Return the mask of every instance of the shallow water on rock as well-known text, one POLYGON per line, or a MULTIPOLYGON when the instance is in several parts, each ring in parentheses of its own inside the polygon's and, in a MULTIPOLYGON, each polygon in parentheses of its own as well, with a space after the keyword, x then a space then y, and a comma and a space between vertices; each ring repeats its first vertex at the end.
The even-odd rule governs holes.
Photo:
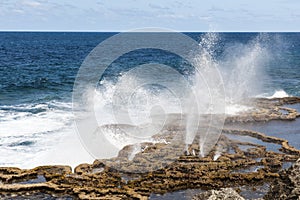
MULTIPOLYGON (((234 125, 230 125, 230 128, 239 129, 244 129, 251 130, 263 133, 269 136, 272 136, 285 139, 289 141, 289 144, 293 146, 298 149, 300 149, 300 118, 291 121, 275 120, 274 120, 266 122, 248 123, 234 125)), ((251 142, 251 140, 248 141, 251 142)), ((268 148, 269 144, 267 147, 268 148)))
POLYGON ((192 199, 192 197, 199 193, 204 192, 203 190, 199 189, 186 189, 188 190, 183 190, 171 192, 162 195, 160 194, 151 194, 149 198, 149 200, 179 200, 192 199))
MULTIPOLYGON (((162 195, 158 194, 153 194, 152 193, 148 200, 187 200, 191 199, 196 195, 206 191, 199 189, 186 189, 188 190, 183 190, 167 193, 162 195)), ((254 199, 261 198, 268 192, 269 188, 269 183, 265 183, 260 185, 254 186, 250 186, 246 185, 238 187, 234 187, 235 190, 240 191, 239 194, 246 199, 254 199)))
POLYGON ((51 200, 58 200, 56 199, 63 200, 73 200, 74 198, 70 196, 54 196, 46 193, 36 192, 38 193, 27 194, 11 195, 12 194, 5 195, 1 195, 0 193, 0 199, 3 200, 22 200, 26 199, 27 200, 34 199, 51 200))
POLYGON ((295 109, 296 109, 299 114, 300 112, 300 103, 295 104, 285 105, 283 106, 285 107, 295 109))
POLYGON ((294 163, 295 162, 283 162, 282 167, 282 169, 287 169, 291 167, 294 163))
POLYGON ((242 151, 246 151, 252 148, 254 148, 254 146, 248 145, 238 145, 239 147, 242 151))
POLYGON ((18 182, 18 184, 28 184, 41 183, 46 182, 46 180, 44 176, 42 175, 38 175, 36 178, 27 180, 26 181, 18 182))
POLYGON ((256 187, 250 186, 243 186, 239 187, 240 193, 240 195, 246 199, 253 199, 262 198, 268 191, 270 186, 269 183, 263 183, 265 184, 254 186, 256 187))
POLYGON ((264 166, 260 165, 258 166, 254 165, 256 166, 251 166, 247 168, 238 169, 231 171, 234 173, 243 173, 256 172, 260 169, 264 168, 264 166))
MULTIPOLYGON (((279 149, 281 148, 281 145, 272 143, 264 142, 260 140, 249 136, 245 136, 230 134, 223 134, 226 135, 229 139, 234 140, 236 140, 242 142, 249 142, 251 143, 265 146, 267 151, 271 151, 280 153, 279 149)), ((249 146, 247 145, 239 145, 240 147, 245 146, 249 146)), ((240 149, 243 150, 243 149, 244 148, 240 149)))
POLYGON ((279 112, 284 115, 288 115, 289 113, 287 110, 281 109, 280 108, 279 112))

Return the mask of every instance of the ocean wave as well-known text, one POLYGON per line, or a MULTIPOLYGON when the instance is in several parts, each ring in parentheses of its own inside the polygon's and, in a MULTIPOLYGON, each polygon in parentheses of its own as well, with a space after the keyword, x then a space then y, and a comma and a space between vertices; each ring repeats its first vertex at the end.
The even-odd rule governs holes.
POLYGON ((71 105, 71 103, 67 103, 47 102, 49 103, 31 104, 11 105, 5 106, 0 106, 0 137, 8 136, 25 135, 30 135, 38 133, 56 131, 64 127, 71 122, 72 118, 71 105), (67 108, 71 112, 64 112, 67 108))
POLYGON ((80 140, 76 133, 73 123, 72 102, 50 101, 49 102, 28 104, 10 105, 4 105, 0 106, 0 156, 0 166, 13 166, 23 168, 31 168, 39 165, 60 164, 65 164, 70 165, 73 167, 83 162, 92 161, 92 157, 88 154, 81 144, 80 140), (79 155, 74 157, 74 154, 79 155))
POLYGON ((290 95, 285 91, 282 89, 278 90, 268 92, 261 94, 255 96, 255 98, 265 98, 270 99, 279 98, 283 98, 293 96, 291 95, 290 95))
POLYGON ((278 90, 276 91, 275 91, 273 95, 266 98, 272 99, 273 98, 280 98, 289 97, 290 95, 283 90, 278 90))
POLYGON ((227 104, 225 108, 225 114, 228 115, 238 115, 240 113, 248 111, 253 108, 248 106, 237 104, 227 104))

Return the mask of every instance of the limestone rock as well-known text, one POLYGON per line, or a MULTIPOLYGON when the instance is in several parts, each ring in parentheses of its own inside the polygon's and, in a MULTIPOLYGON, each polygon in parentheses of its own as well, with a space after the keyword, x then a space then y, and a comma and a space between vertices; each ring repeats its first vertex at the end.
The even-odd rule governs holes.
POLYGON ((265 197, 265 199, 269 199, 286 200, 294 200, 292 199, 299 200, 300 198, 300 159, 298 159, 296 163, 290 168, 286 170, 282 171, 282 173, 280 173, 280 178, 276 179, 272 185, 271 184, 270 190, 265 197))

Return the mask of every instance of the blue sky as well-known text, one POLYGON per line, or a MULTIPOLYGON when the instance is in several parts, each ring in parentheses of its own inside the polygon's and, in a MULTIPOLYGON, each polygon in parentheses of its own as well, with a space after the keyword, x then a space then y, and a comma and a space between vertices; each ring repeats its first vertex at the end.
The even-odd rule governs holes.
POLYGON ((150 27, 156 27, 172 29, 178 31, 299 31, 300 27, 300 0, 250 0, 188 0, 118 0, 120 1, 112 0, 0 0, 0 30, 76 30, 82 31, 86 30, 99 31, 124 31, 137 28, 150 27))

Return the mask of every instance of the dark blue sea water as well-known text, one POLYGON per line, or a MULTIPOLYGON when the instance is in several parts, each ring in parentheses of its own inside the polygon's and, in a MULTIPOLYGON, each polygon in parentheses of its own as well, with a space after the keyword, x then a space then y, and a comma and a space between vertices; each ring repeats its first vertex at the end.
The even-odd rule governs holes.
MULTIPOLYGON (((49 33, 41 32, 0 32, 0 161, 0 165, 14 165, 24 167, 29 167, 42 163, 71 163, 69 164, 93 160, 85 153, 78 153, 78 157, 82 156, 81 159, 72 158, 73 150, 79 148, 80 143, 74 137, 72 108, 72 96, 73 84, 79 68, 89 52, 101 42, 118 33, 89 33, 53 32, 49 33), (66 156, 59 157, 62 148, 66 156)), ((212 62, 216 63, 224 77, 225 87, 230 97, 242 95, 246 91, 248 96, 271 96, 275 93, 280 96, 285 95, 300 96, 300 33, 214 33, 216 40, 212 41, 210 51, 212 62)), ((179 57, 171 53, 153 49, 145 49, 125 54, 115 61, 100 79, 108 81, 107 93, 111 92, 113 86, 126 71, 137 65, 154 62, 171 66, 176 69, 185 76, 193 75, 193 68, 179 57)), ((204 41, 205 33, 184 33, 198 42, 204 41)), ((200 60, 200 65, 205 65, 200 60)))

